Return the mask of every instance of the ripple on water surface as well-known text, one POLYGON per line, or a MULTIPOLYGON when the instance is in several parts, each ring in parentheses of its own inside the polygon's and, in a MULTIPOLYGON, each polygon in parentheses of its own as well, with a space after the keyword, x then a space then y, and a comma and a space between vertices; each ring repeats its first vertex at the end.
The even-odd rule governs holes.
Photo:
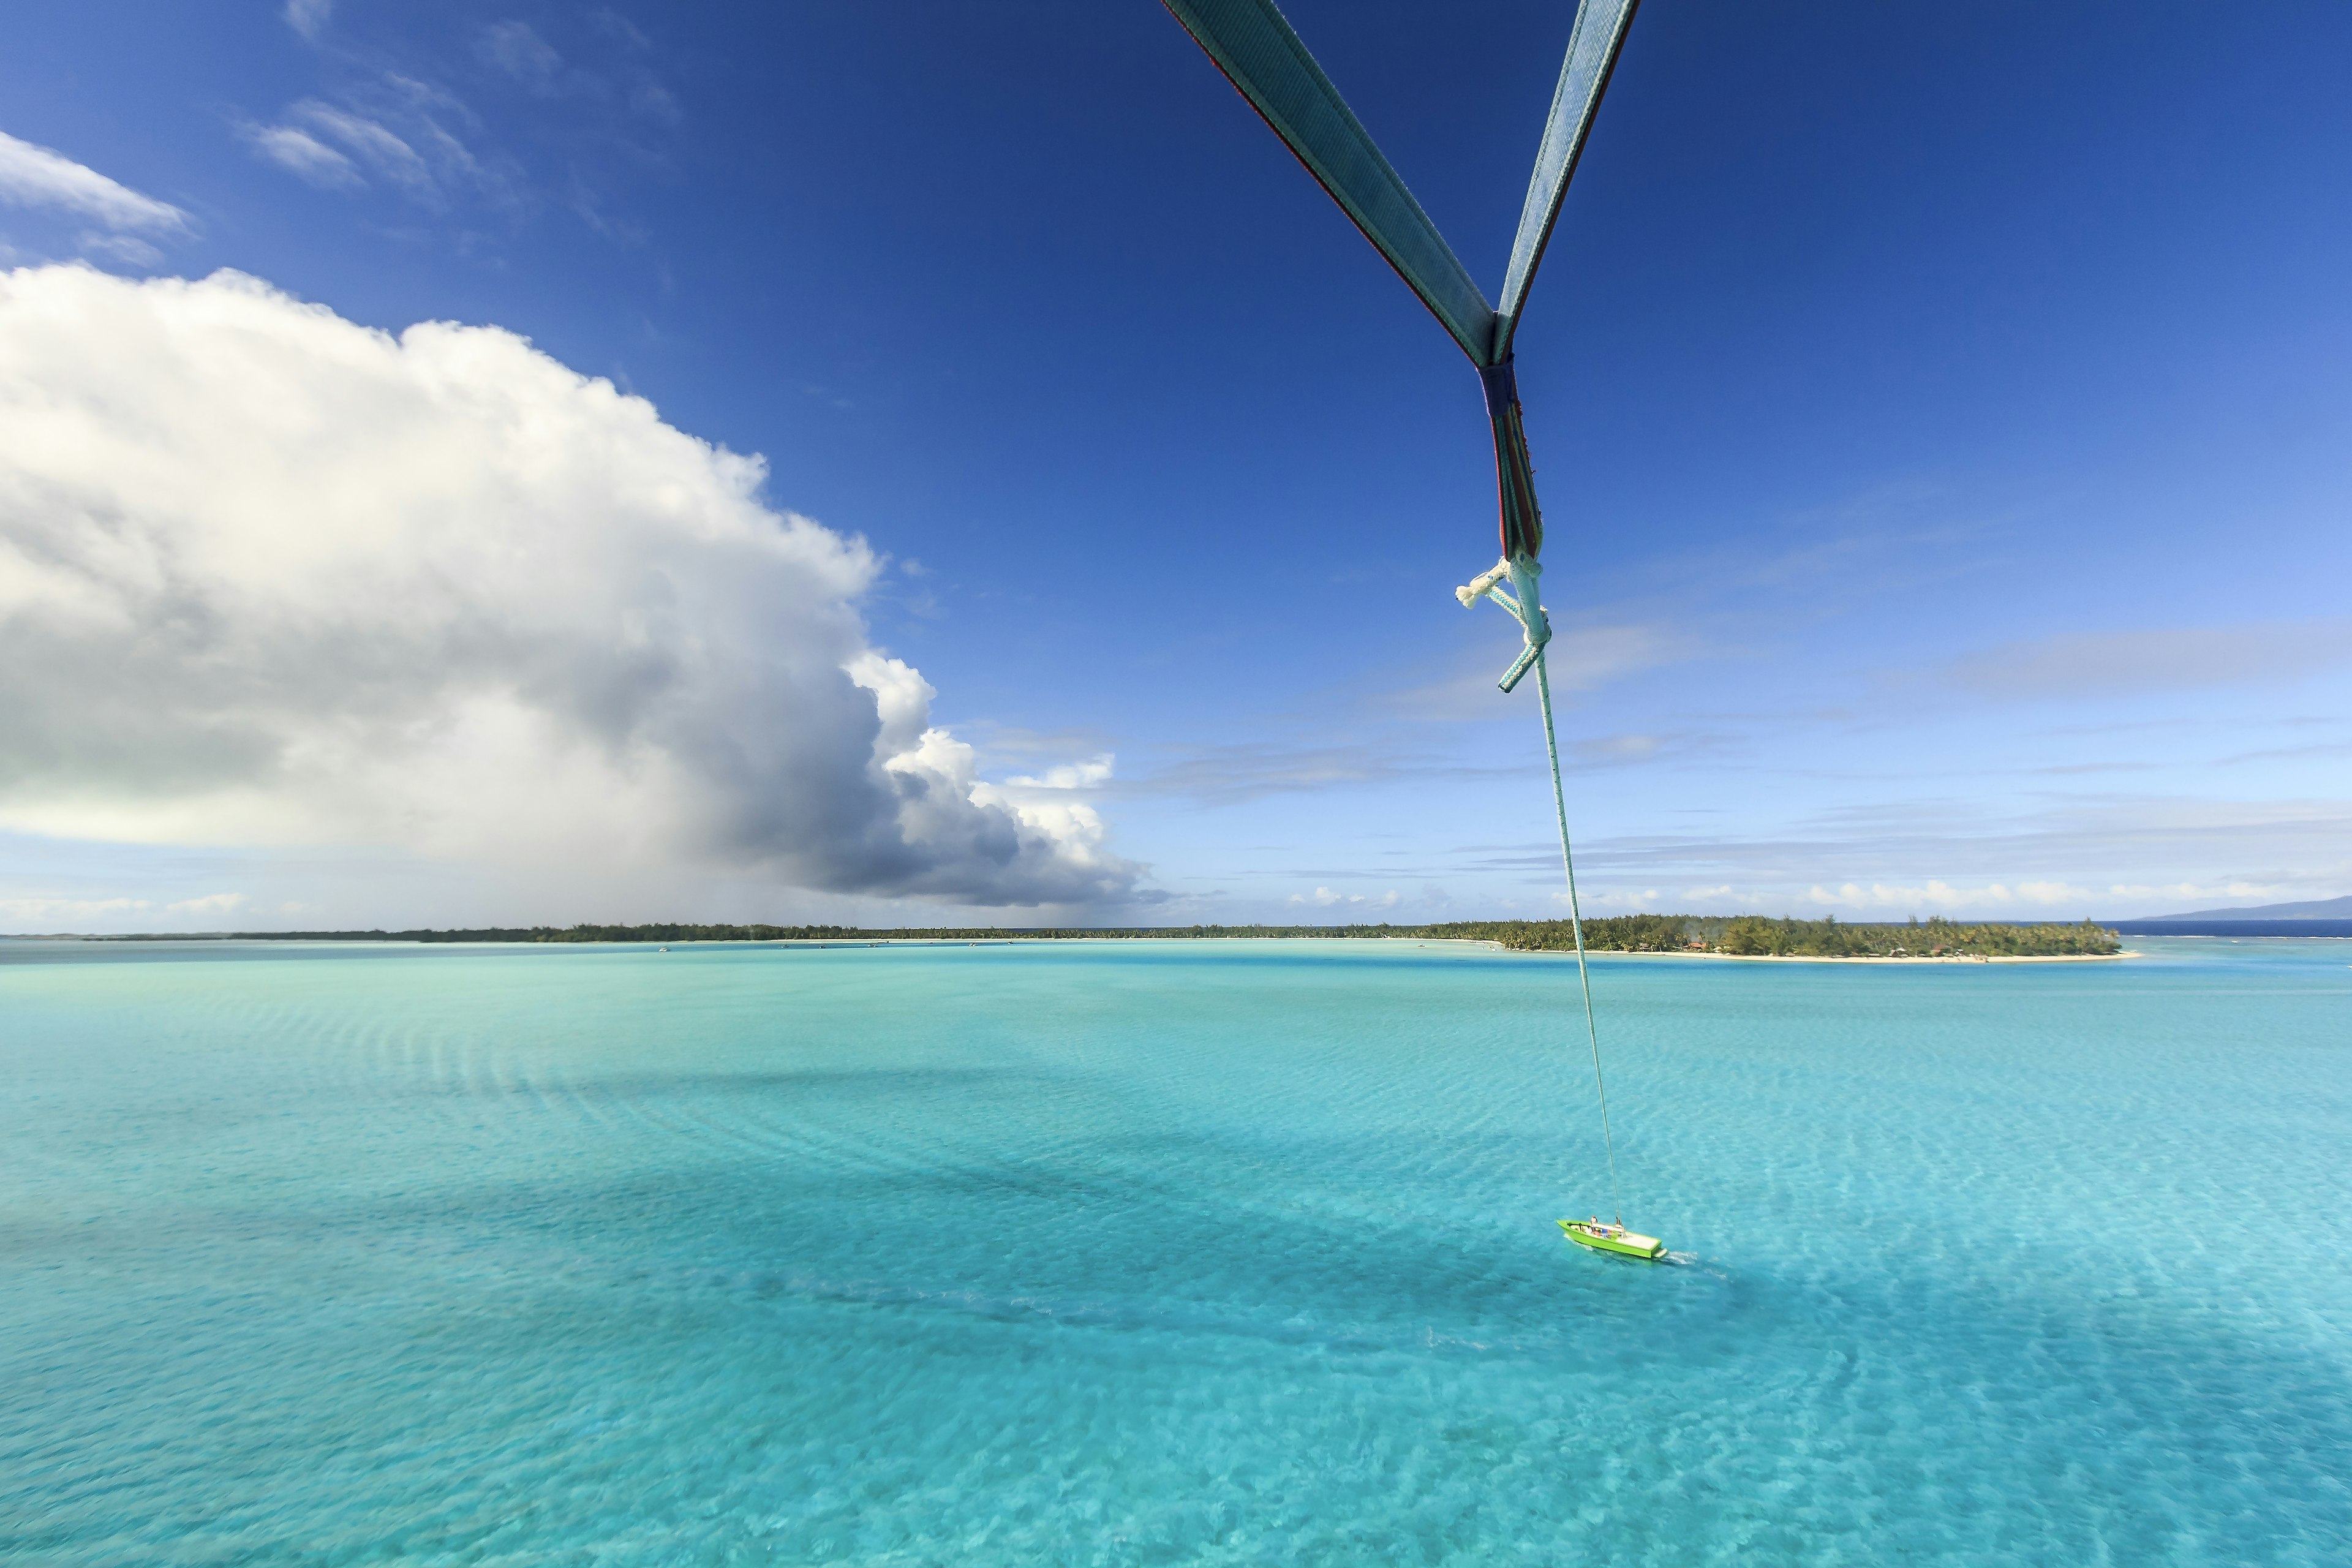
POLYGON ((2338 1563, 2352 1535, 2352 1252, 2337 1200, 2352 1147, 2352 973, 2340 943, 2164 943, 2129 964, 1884 969, 1617 960, 1596 967, 1630 1220, 1676 1248, 1655 1267, 1567 1247, 1550 1221, 1609 1205, 1567 965, 1398 942, 875 949, 560 950, 0 944, 0 1560, 63 1564, 239 1562, 2338 1563))

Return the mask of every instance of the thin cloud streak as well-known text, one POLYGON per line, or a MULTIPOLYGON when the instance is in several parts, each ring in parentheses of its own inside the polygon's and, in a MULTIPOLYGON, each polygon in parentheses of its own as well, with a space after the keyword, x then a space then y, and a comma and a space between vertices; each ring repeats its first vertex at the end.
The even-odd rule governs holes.
POLYGON ((0 201, 26 208, 49 208, 76 215, 116 232, 131 231, 158 235, 181 235, 192 231, 194 220, 181 208, 132 189, 57 152, 0 132, 0 201))
MULTIPOLYGON (((1590 692, 1650 668, 1701 658, 1709 651, 1703 644, 1661 626, 1632 624, 1580 626, 1558 631, 1545 655, 1554 696, 1590 692)), ((1435 681, 1425 681, 1372 696, 1368 703, 1375 710, 1412 720, 1454 722, 1509 721, 1519 716, 1497 691, 1497 678, 1523 647, 1516 635, 1495 637, 1492 646, 1465 649, 1453 657, 1455 671, 1435 681)), ((1532 698, 1531 680, 1520 688, 1521 694, 1532 698)))
POLYGON ((2305 620, 2078 633, 2004 644, 1954 658, 1928 670, 1942 684, 1981 697, 2008 700, 2042 700, 2119 697, 2294 679, 2352 665, 2352 616, 2305 620))
POLYGON ((2071 885, 2110 898, 2144 885, 2237 887, 2264 890, 2332 888, 2352 872, 2352 806, 2335 801, 2251 803, 2114 797, 2070 801, 2006 818, 1971 812, 1962 802, 1925 801, 1830 811, 1782 837, 1718 837, 1696 834, 1617 836, 1580 847, 1580 861, 1599 876, 1787 890, 1832 885, 1919 887, 1970 881, 1981 886, 2071 885), (2174 883, 2145 884, 2100 874, 2107 867, 2200 863, 2211 869, 2174 883))
POLYGON ((1118 795, 1181 796, 1207 805, 1232 805, 1286 794, 1314 794, 1346 785, 1385 785, 1418 780, 1507 776, 1525 770, 1480 766, 1447 760, 1445 752, 1379 742, 1301 746, 1260 742, 1189 748, 1175 761, 1113 787, 1118 795))
POLYGON ((264 159, 321 188, 357 189, 366 184, 352 159, 325 143, 309 131, 291 125, 264 126, 249 124, 240 127, 240 134, 264 159))
POLYGON ((331 19, 333 0, 286 0, 281 11, 281 16, 288 26, 307 40, 315 42, 325 30, 331 19))
MULTIPOLYGON (((257 158, 316 187, 356 197, 379 189, 431 216, 463 225, 487 212, 513 227, 551 208, 569 211, 593 231, 623 245, 638 245, 648 237, 644 224, 622 208, 611 188, 613 175, 663 168, 684 110, 646 59, 645 36, 614 13, 596 13, 570 26, 578 51, 571 56, 529 22, 509 18, 468 28, 454 47, 394 54, 356 41, 321 49, 331 80, 268 117, 233 120, 234 133, 257 158), (562 151, 552 163, 534 153, 552 143, 562 151)), ((287 21, 316 42, 322 36, 328 12, 323 5, 287 21)), ((451 238, 471 249, 486 237, 464 226, 451 238)))

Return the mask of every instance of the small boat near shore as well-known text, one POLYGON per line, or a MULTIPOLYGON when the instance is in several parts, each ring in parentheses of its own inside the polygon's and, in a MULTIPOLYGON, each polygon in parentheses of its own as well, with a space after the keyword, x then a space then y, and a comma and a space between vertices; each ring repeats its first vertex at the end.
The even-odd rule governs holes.
POLYGON ((1662 1258, 1665 1250, 1664 1242, 1657 1238, 1631 1232, 1622 1226, 1595 1222, 1563 1219, 1557 1222, 1569 1239, 1589 1248, 1652 1260, 1662 1258))

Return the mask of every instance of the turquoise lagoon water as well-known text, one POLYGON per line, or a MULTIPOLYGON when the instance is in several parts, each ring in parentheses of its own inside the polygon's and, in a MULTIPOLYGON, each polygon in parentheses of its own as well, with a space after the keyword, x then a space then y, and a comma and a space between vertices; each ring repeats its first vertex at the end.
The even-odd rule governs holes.
POLYGON ((2121 964, 1879 968, 1617 960, 1597 966, 1630 1222, 1669 1238, 1674 1264, 1626 1263, 1565 1246, 1552 1220, 1608 1207, 1568 964, 1412 943, 1158 943, 800 951, 0 944, 0 1562, 38 1563, 2341 1563, 2352 1556, 2352 943, 2141 942, 2152 956, 2121 964))

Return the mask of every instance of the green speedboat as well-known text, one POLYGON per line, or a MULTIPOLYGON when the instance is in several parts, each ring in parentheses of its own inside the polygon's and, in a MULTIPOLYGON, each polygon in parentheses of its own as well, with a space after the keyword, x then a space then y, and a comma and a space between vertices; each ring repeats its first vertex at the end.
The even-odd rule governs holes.
POLYGON ((1664 1257, 1665 1247, 1661 1239, 1626 1231, 1622 1226, 1596 1222, 1562 1219, 1558 1223, 1569 1239, 1589 1248, 1652 1260, 1664 1257))

